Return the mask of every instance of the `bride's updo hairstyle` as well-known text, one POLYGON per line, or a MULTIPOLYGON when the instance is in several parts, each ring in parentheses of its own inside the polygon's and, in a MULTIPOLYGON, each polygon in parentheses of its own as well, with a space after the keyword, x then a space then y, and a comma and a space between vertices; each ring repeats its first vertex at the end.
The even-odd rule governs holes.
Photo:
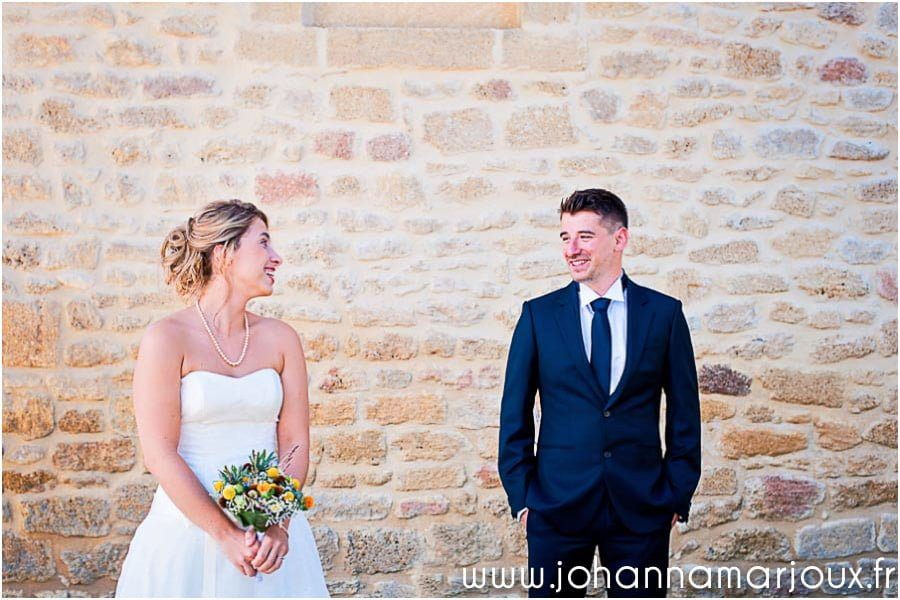
POLYGON ((238 248, 240 237, 247 231, 254 219, 259 218, 268 226, 267 216, 253 204, 235 200, 217 201, 207 204, 185 223, 177 226, 168 234, 160 250, 166 283, 173 286, 180 296, 189 298, 194 297, 202 291, 213 275, 213 252, 216 245, 223 244, 227 252, 238 248))

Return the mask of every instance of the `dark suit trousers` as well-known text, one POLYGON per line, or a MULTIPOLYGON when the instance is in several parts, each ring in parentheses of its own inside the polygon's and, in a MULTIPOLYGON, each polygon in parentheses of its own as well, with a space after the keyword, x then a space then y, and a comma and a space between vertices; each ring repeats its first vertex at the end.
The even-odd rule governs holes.
POLYGON ((540 513, 529 510, 527 521, 528 560, 534 583, 540 582, 539 568, 543 570, 543 586, 529 589, 529 597, 557 598, 564 597, 584 597, 588 589, 603 582, 607 573, 594 568, 595 549, 599 549, 600 565, 610 572, 606 584, 608 597, 665 597, 670 527, 646 534, 640 534, 627 530, 605 494, 597 515, 593 521, 591 529, 575 535, 561 533, 540 513), (648 567, 658 567, 661 578, 655 570, 644 571, 648 567), (635 587, 635 571, 639 579, 635 587))

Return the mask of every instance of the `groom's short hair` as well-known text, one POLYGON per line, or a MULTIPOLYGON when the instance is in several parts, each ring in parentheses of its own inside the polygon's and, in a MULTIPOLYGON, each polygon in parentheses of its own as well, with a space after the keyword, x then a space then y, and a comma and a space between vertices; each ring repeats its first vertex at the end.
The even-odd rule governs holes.
POLYGON ((619 226, 627 228, 628 224, 627 210, 623 201, 616 195, 608 190, 597 188, 576 191, 562 201, 559 209, 560 217, 564 214, 572 214, 583 211, 592 211, 598 215, 609 225, 615 225, 614 230, 619 226))

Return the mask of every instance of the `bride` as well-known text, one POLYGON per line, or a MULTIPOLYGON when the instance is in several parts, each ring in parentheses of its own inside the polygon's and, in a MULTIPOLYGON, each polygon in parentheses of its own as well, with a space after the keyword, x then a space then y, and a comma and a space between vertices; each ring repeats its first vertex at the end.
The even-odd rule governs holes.
POLYGON ((308 375, 298 334, 285 322, 248 313, 245 306, 251 298, 272 295, 276 270, 282 261, 272 245, 266 215, 252 204, 235 200, 210 203, 168 235, 160 251, 167 281, 183 297, 193 300, 191 305, 152 324, 143 337, 134 371, 133 394, 138 432, 145 464, 159 483, 149 514, 136 530, 117 585, 116 596, 328 596, 313 535, 304 513, 297 512, 289 522, 270 527, 258 542, 253 531, 244 531, 211 499, 212 484, 222 466, 245 463, 251 450, 277 451, 281 457, 298 445, 287 474, 304 483, 309 465, 308 375))

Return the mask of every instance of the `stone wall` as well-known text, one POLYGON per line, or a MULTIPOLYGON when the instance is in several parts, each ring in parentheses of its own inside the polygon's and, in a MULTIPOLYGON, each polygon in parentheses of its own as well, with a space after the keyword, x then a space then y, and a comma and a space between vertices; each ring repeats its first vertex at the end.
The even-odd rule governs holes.
POLYGON ((292 324, 303 337, 309 362, 314 454, 310 488, 320 504, 311 516, 333 594, 383 596, 460 594, 462 565, 524 565, 524 535, 511 520, 496 470, 498 412, 507 345, 522 301, 568 283, 557 236, 559 200, 577 187, 602 186, 617 191, 630 205, 633 235, 625 265, 635 280, 682 298, 692 329, 702 388, 704 472, 690 524, 672 535, 673 565, 846 563, 870 568, 874 557, 896 553, 897 459, 897 4, 768 5, 502 4, 436 5, 3 5, 3 459, 3 593, 109 593, 155 483, 142 467, 130 400, 131 367, 144 326, 182 304, 162 284, 156 256, 164 233, 209 199, 236 197, 257 202, 270 216, 275 245, 286 259, 276 294, 253 305, 292 324))

